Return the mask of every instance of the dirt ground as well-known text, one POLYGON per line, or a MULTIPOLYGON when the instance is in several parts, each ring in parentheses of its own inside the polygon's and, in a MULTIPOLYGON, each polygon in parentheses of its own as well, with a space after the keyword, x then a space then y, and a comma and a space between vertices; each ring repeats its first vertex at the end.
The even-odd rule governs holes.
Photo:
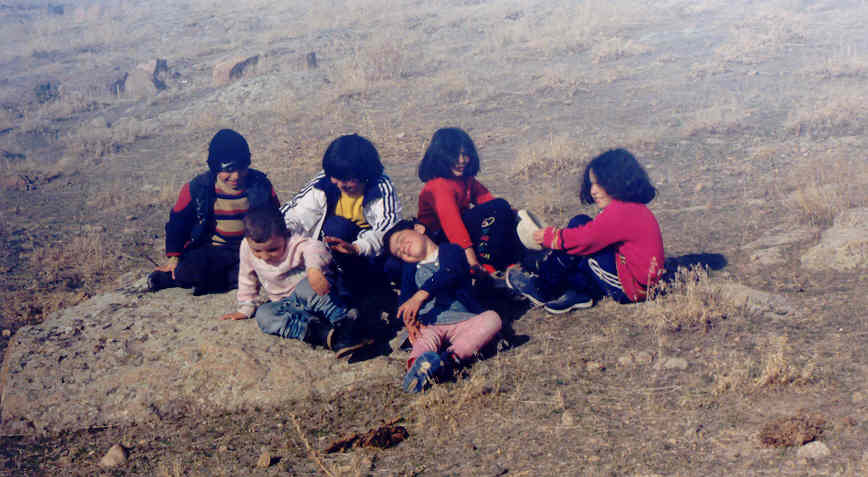
POLYGON ((843 209, 868 206, 868 34, 868 3, 862 0, 485 1, 209 1, 11 2, 0 3, 0 190, 0 314, 0 328, 11 332, 111 287, 116 276, 134 269, 144 274, 162 259, 163 225, 180 186, 204 166, 207 142, 217 129, 230 126, 248 137, 255 167, 266 172, 285 201, 316 171, 326 145, 339 134, 356 132, 373 140, 399 190, 406 217, 416 213, 416 166, 434 129, 458 124, 473 136, 481 157, 480 180, 515 206, 532 208, 553 225, 586 210, 578 201, 578 175, 591 156, 611 147, 627 147, 646 167, 659 192, 651 208, 662 225, 667 256, 678 264, 709 264, 651 303, 624 306, 605 301, 591 309, 555 317, 502 300, 492 305, 511 321, 514 346, 476 363, 460 377, 418 396, 405 395, 395 386, 360 386, 335 396, 224 415, 176 415, 138 426, 74 430, 57 435, 0 437, 0 475, 458 475, 515 476, 558 475, 868 475, 868 304, 865 269, 817 272, 801 266, 800 258, 843 209), (824 457, 803 457, 797 444, 777 448, 763 443, 771 422, 797 416, 815 416, 816 437, 831 451, 824 457), (324 448, 342 437, 399 419, 409 437, 388 450, 364 448, 326 455, 324 448), (166 58, 165 91, 116 93, 110 85, 138 64, 166 58), (788 314, 739 306, 726 291, 732 282, 769 293, 789 304, 788 314), (211 69, 222 59, 260 55, 255 69, 230 84, 215 85, 211 69), (112 470, 99 469, 98 460, 117 442, 129 448, 129 463, 112 470), (802 238, 772 248, 762 244, 796 231, 802 238), (256 467, 264 449, 272 456, 269 467, 256 467))

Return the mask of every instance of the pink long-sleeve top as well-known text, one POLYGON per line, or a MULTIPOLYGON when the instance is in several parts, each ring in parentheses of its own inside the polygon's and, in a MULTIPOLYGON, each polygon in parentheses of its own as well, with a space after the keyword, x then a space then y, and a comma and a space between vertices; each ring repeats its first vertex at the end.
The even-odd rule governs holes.
POLYGON ((617 271, 625 294, 631 301, 642 301, 647 295, 647 288, 655 284, 663 274, 664 256, 662 236, 658 222, 648 207, 643 204, 613 200, 592 221, 579 227, 562 229, 550 227, 545 229, 543 243, 546 248, 561 249, 572 255, 586 255, 594 253, 614 244, 617 271))
POLYGON ((294 234, 287 242, 285 254, 278 265, 271 265, 266 262, 255 257, 248 245, 247 239, 243 239, 240 249, 240 260, 238 286, 237 293, 238 311, 251 317, 256 307, 254 300, 259 294, 260 286, 264 289, 270 300, 275 301, 289 296, 295 289, 298 284, 306 275, 307 270, 313 268, 323 269, 330 264, 332 258, 326 246, 320 241, 294 234))

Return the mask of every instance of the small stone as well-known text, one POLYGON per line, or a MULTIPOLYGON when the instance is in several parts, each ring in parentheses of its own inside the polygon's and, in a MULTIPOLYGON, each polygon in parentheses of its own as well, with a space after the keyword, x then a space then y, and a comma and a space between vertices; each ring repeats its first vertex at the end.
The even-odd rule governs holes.
POLYGON ((228 446, 224 444, 225 445, 220 445, 218 448, 218 452, 223 453, 225 453, 229 451, 229 450, 228 446))
POLYGON ((137 219, 137 216, 133 215, 130 215, 126 216, 126 218, 127 221, 132 221, 137 219))
POLYGON ((797 453, 798 458, 817 459, 829 456, 831 453, 828 447, 822 442, 818 441, 814 441, 800 447, 797 453))
POLYGON ((566 426, 570 426, 574 425, 574 419, 572 415, 573 414, 566 410, 562 413, 561 425, 566 426))
POLYGON ((632 366, 634 362, 633 357, 630 355, 625 355, 618 358, 618 362, 619 366, 626 367, 632 366))
POLYGON ((586 370, 589 372, 596 372, 603 371, 605 368, 603 364, 595 361, 590 361, 586 363, 586 370))
POLYGON ((271 465, 272 457, 269 451, 266 449, 262 451, 262 452, 258 459, 256 466, 259 468, 267 468, 271 465))
POLYGON ((127 462, 128 452, 124 447, 119 444, 114 444, 109 450, 101 460, 100 459, 99 465, 104 468, 114 468, 123 465, 127 462))
POLYGON ((686 359, 678 357, 672 357, 674 358, 669 358, 664 362, 663 367, 665 369, 670 369, 683 370, 687 369, 688 363, 686 359))
MULTIPOLYGON (((865 394, 861 392, 854 392, 851 398, 851 402, 854 404, 860 404, 864 402, 865 400, 865 394)), ((4 336, 6 336, 5 333, 8 330, 4 330, 4 336)))
POLYGON ((694 189, 696 193, 700 192, 706 187, 705 184, 700 182, 700 183, 697 184, 694 189))
POLYGON ((2 332, 2 336, 5 337, 10 337, 11 335, 11 330, 7 329, 3 329, 2 332))
POLYGON ((637 364, 643 365, 651 363, 652 359, 652 354, 646 351, 641 351, 635 355, 635 360, 637 364))

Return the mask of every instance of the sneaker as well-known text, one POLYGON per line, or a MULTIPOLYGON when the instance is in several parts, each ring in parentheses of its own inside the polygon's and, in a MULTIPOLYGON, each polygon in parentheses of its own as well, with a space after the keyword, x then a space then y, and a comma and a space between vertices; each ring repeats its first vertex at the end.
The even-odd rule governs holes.
POLYGON ((507 270, 506 277, 506 283, 509 288, 518 292, 537 306, 545 305, 546 299, 539 287, 538 278, 534 275, 526 272, 517 267, 513 267, 507 270))
POLYGON ((156 292, 160 290, 176 286, 174 280, 172 279, 171 272, 166 272, 157 270, 150 273, 147 280, 148 290, 152 292, 156 292))
POLYGON ((550 313, 557 314, 562 314, 577 309, 585 309, 593 306, 593 301, 592 297, 574 290, 567 290, 563 295, 555 299, 545 303, 545 310, 550 313))
POLYGON ((354 331, 353 323, 346 323, 340 322, 333 328, 329 332, 326 339, 326 346, 335 353, 336 358, 342 358, 366 346, 373 341, 359 338, 354 331))
POLYGON ((405 392, 412 393, 419 393, 430 387, 435 377, 446 365, 439 354, 435 352, 429 351, 417 357, 412 366, 405 376, 402 383, 402 387, 405 392))

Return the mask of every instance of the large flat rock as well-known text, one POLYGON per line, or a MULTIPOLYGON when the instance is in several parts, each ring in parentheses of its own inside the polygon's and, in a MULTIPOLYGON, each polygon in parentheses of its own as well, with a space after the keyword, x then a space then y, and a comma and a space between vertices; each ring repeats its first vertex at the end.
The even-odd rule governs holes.
POLYGON ((155 294, 144 292, 142 279, 58 313, 39 325, 20 328, 10 341, 0 375, 2 390, 2 421, 0 431, 4 434, 28 434, 139 422, 191 412, 207 413, 273 406, 314 395, 327 395, 346 388, 380 382, 399 383, 402 369, 400 360, 382 356, 355 364, 335 359, 332 352, 294 340, 286 340, 261 333, 254 320, 220 321, 216 317, 234 309, 234 293, 195 297, 187 290, 170 289, 155 294))

